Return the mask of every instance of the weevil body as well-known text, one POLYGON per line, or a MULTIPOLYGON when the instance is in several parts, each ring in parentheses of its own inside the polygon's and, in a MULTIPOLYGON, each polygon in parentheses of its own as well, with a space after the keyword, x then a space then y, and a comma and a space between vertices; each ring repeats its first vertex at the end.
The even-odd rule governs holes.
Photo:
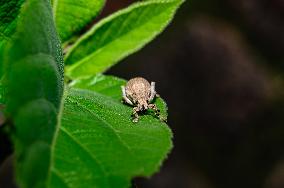
POLYGON ((133 115, 134 117, 133 122, 138 122, 139 118, 139 112, 149 109, 153 109, 154 110, 156 115, 159 115, 159 111, 155 104, 151 104, 156 96, 158 96, 155 90, 155 82, 151 82, 151 84, 145 79, 141 77, 137 77, 132 79, 131 79, 127 82, 126 86, 122 86, 122 96, 124 101, 129 104, 133 106, 133 115))

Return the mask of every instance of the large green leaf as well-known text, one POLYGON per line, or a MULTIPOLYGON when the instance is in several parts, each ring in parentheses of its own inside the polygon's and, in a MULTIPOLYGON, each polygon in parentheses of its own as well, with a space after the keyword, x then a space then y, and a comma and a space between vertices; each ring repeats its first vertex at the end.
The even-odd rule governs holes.
POLYGON ((0 3, 0 43, 1 45, 3 41, 6 41, 10 39, 12 34, 16 31, 15 30, 17 18, 19 14, 21 6, 24 1, 25 0, 1 0, 0 3))
POLYGON ((51 160, 51 147, 58 123, 58 115, 60 112, 61 100, 63 92, 63 64, 60 45, 53 21, 51 6, 49 0, 26 0, 21 10, 21 16, 18 22, 15 37, 5 49, 5 64, 7 68, 5 83, 7 87, 7 110, 6 114, 13 122, 12 137, 14 144, 16 158, 16 178, 18 183, 21 188, 40 188, 45 187, 48 179, 51 160))
POLYGON ((64 42, 71 38, 73 36, 77 34, 85 27, 93 21, 94 19, 98 14, 102 8, 105 2, 105 0, 54 0, 52 1, 53 7, 55 20, 58 31, 61 38, 62 42, 64 42))
POLYGON ((137 3, 104 19, 97 24, 88 32, 79 39, 69 51, 66 55, 65 61, 67 66, 66 73, 70 78, 77 78, 89 76, 99 73, 106 70, 123 58, 138 50, 160 33, 168 24, 173 17, 176 10, 183 1, 181 0, 150 0, 137 3))
POLYGON ((8 41, 10 40, 12 35, 14 34, 16 26, 18 15, 19 15, 21 6, 24 1, 25 0, 1 0, 0 3, 0 79, 1 79, 3 72, 3 48, 8 41))
MULTIPOLYGON (((114 188, 130 187, 130 179, 136 176, 149 176, 156 172, 172 146, 171 139, 172 135, 168 126, 150 113, 143 115, 138 123, 133 123, 131 119, 132 107, 126 105, 121 103, 121 85, 125 85, 125 81, 114 77, 98 76, 84 80, 76 81, 68 91, 64 106, 61 125, 58 134, 54 151, 54 164, 51 169, 52 174, 50 187, 68 187, 72 188, 85 187, 114 188)), ((166 114, 166 107, 164 102, 159 98, 156 102, 165 116, 166 114)))

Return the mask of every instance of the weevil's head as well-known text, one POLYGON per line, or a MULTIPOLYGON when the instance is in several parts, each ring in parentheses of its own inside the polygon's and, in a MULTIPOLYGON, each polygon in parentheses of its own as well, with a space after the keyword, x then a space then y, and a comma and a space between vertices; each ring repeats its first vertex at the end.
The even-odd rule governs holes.
POLYGON ((138 100, 138 108, 141 110, 147 110, 148 108, 148 103, 146 99, 142 98, 138 100))

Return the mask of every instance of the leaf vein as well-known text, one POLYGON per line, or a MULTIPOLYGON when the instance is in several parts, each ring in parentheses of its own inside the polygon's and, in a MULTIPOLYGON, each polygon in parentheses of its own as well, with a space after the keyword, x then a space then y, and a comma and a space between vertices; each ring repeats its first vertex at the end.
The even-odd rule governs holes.
POLYGON ((68 136, 80 147, 96 162, 100 168, 103 173, 104 173, 105 177, 108 177, 108 173, 106 171, 103 167, 101 163, 87 148, 83 145, 73 136, 63 127, 60 127, 60 130, 63 132, 68 136))
POLYGON ((107 126, 106 127, 113 131, 114 134, 125 148, 128 150, 131 155, 133 155, 132 151, 131 150, 131 149, 128 144, 124 142, 118 133, 118 131, 114 128, 106 121, 86 107, 78 101, 77 100, 77 104, 74 100, 73 102, 70 98, 66 99, 69 100, 73 103, 76 104, 87 111, 92 115, 96 117, 98 119, 103 123, 107 126))

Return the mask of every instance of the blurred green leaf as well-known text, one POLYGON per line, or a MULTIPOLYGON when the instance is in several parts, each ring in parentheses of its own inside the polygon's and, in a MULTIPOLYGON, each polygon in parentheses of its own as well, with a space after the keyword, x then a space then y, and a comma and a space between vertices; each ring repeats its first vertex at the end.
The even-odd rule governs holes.
POLYGON ((94 75, 94 74, 103 72, 123 58, 139 50, 161 32, 169 23, 177 9, 183 1, 181 0, 150 0, 148 1, 139 2, 104 19, 97 24, 78 40, 66 55, 66 75, 73 79, 83 77, 94 75))
MULTIPOLYGON (((54 151, 54 166, 52 166, 51 181, 50 187, 66 187, 75 188, 82 187, 119 188, 130 187, 130 179, 137 176, 149 176, 156 172, 172 146, 171 138, 172 134, 167 125, 156 118, 150 112, 143 115, 138 123, 133 123, 131 117, 132 107, 126 105, 121 103, 121 85, 125 84, 124 80, 113 77, 99 75, 85 80, 76 81, 67 92, 62 119, 61 126, 59 130, 54 151)), ((166 115, 166 106, 161 99, 158 99, 163 115, 166 115)))
POLYGON ((3 41, 10 40, 11 35, 15 32, 16 25, 18 14, 19 16, 21 5, 23 4, 24 0, 1 0, 0 3, 0 45, 3 41))
POLYGON ((21 5, 23 4, 24 0, 1 0, 0 3, 0 79, 2 78, 3 72, 4 71, 3 64, 3 48, 7 42, 8 41, 10 40, 12 35, 14 34, 16 26, 18 16, 20 12, 21 5))
POLYGON ((3 104, 5 104, 5 87, 1 81, 0 79, 0 105, 3 104))
POLYGON ((58 114, 60 114, 60 108, 63 91, 63 63, 60 45, 53 21, 52 12, 49 0, 26 0, 21 9, 21 16, 18 21, 15 36, 9 45, 5 46, 5 59, 4 63, 7 68, 5 85, 7 86, 7 107, 6 115, 13 121, 12 138, 14 143, 16 166, 16 178, 18 183, 21 188, 37 188, 46 187, 51 160, 51 147, 58 123, 58 114))
POLYGON ((94 18, 98 15, 100 11, 103 7, 105 3, 105 0, 53 0, 52 2, 55 20, 56 24, 60 37, 62 41, 63 42, 67 41, 79 32, 94 20, 94 18))

